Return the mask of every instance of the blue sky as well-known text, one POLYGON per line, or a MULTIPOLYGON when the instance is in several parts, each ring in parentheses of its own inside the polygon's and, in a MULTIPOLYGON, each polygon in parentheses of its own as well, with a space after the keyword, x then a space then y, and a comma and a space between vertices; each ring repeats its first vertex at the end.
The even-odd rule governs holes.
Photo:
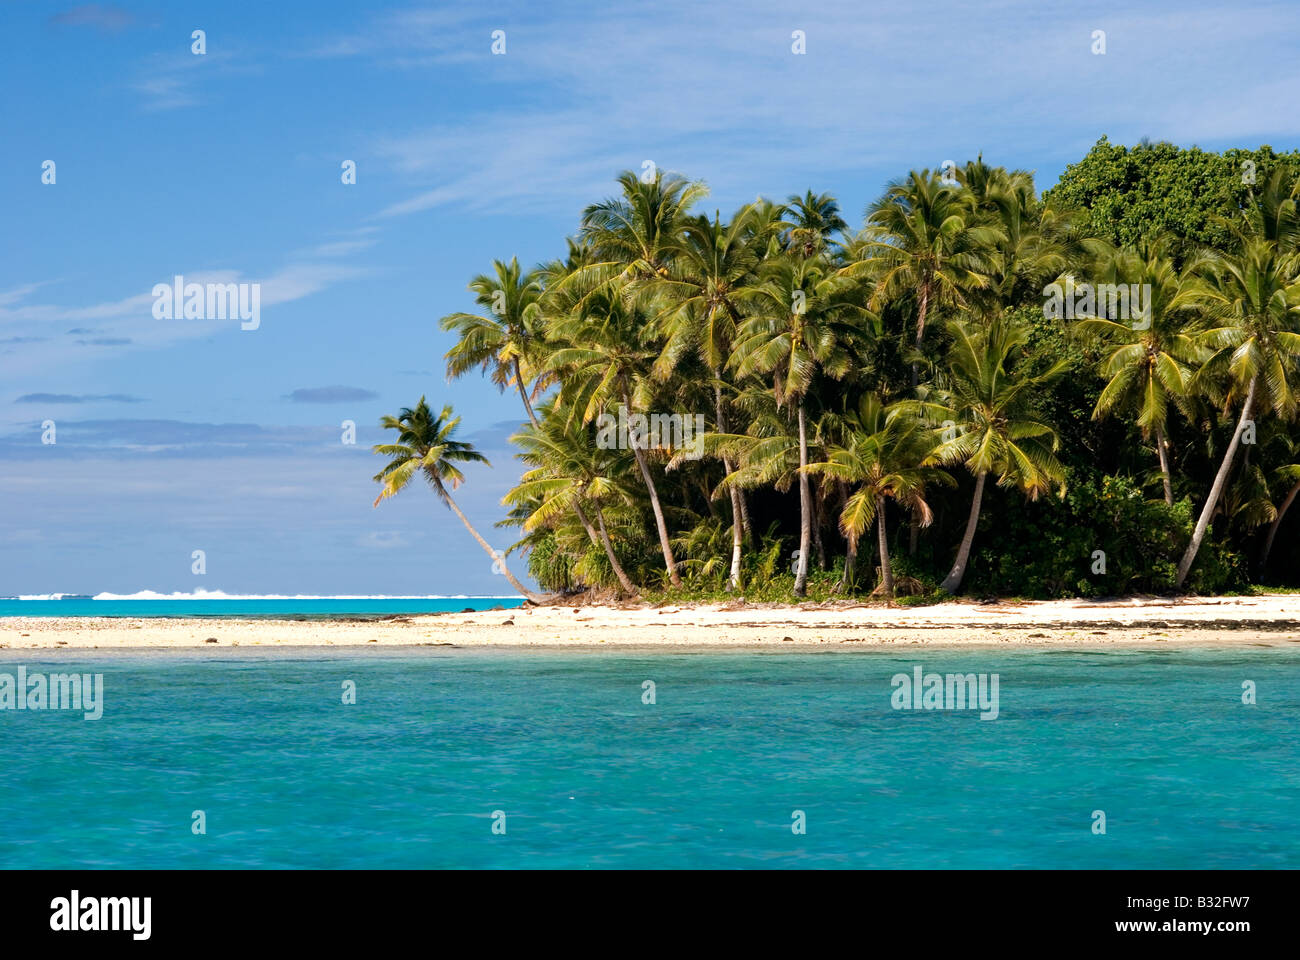
POLYGON ((1296 4, 1098 3, 696 3, 386 5, 264 2, 88 4, 1 0, 0 186, 0 593, 183 591, 425 594, 510 592, 455 518, 419 488, 373 510, 377 418, 419 398, 452 403, 495 467, 474 472, 458 499, 484 534, 504 548, 498 500, 519 471, 504 440, 520 414, 517 400, 474 378, 446 384, 439 316, 473 306, 464 284, 498 257, 531 264, 560 254, 584 204, 610 193, 614 175, 647 161, 706 180, 723 214, 760 194, 778 199, 810 187, 835 193, 853 224, 888 181, 912 169, 973 158, 1034 170, 1041 190, 1103 134, 1126 144, 1145 136, 1208 148, 1300 145, 1300 63, 1294 56, 1300 9, 1296 4), (262 284, 261 328, 244 332, 236 321, 154 319, 150 289, 174 276, 262 284), (357 445, 341 444, 341 422, 357 422, 357 445), (194 549, 207 552, 207 575, 190 573, 194 549), (57 444, 41 444, 41 421, 55 420, 57 444), (340 183, 342 161, 356 161, 357 184, 340 183), (1106 30, 1107 54, 1093 56, 1091 33, 1106 30), (804 30, 807 54, 791 54, 791 31, 804 30), (193 30, 206 31, 206 55, 191 53, 193 30), (491 54, 493 30, 506 31, 506 54, 491 54), (43 161, 56 161, 56 184, 41 183, 43 161))

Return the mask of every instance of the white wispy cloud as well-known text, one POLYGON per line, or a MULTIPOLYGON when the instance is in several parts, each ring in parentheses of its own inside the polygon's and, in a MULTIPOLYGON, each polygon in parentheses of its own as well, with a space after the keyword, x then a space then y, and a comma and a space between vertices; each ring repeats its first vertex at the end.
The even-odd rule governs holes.
POLYGON ((330 239, 296 252, 294 256, 300 259, 312 259, 323 258, 330 259, 352 255, 371 248, 379 242, 380 227, 371 225, 337 233, 338 239, 330 239))
POLYGON ((213 79, 260 74, 264 68, 236 48, 211 46, 205 54, 195 54, 189 50, 190 40, 183 38, 178 44, 184 52, 156 53, 145 59, 128 87, 141 97, 141 108, 147 112, 158 112, 194 107, 202 104, 217 86, 213 79))
POLYGON ((1183 4, 1145 13, 1120 2, 1081 7, 1066 3, 932 4, 921 15, 909 8, 831 2, 800 10, 762 0, 744 6, 669 2, 646 6, 530 8, 519 4, 465 15, 422 9, 381 16, 348 38, 322 42, 317 54, 369 58, 382 66, 413 69, 457 63, 480 84, 474 110, 449 110, 453 118, 418 129, 396 130, 375 139, 374 152, 411 186, 409 194, 376 212, 381 219, 452 205, 495 211, 571 210, 607 190, 613 173, 652 160, 661 167, 704 177, 727 202, 751 199, 756 189, 795 190, 808 178, 889 166, 895 172, 984 156, 1013 166, 1024 153, 1042 154, 1045 141, 1061 156, 1076 157, 1102 134, 1130 143, 1145 135, 1183 143, 1300 134, 1300 119, 1275 107, 1300 95, 1300 68, 1293 67, 1283 38, 1300 26, 1300 11, 1284 4, 1258 4, 1249 11, 1183 4), (492 28, 507 29, 507 54, 490 55, 492 28), (1091 54, 1094 29, 1107 31, 1107 54, 1091 54), (804 31, 807 54, 791 53, 793 30, 804 31))
MULTIPOLYGON (((48 302, 28 302, 31 295, 44 284, 28 284, 0 294, 0 370, 12 376, 25 376, 53 366, 94 359, 121 350, 156 349, 221 333, 247 336, 237 319, 158 319, 153 316, 153 285, 172 282, 172 276, 142 278, 138 286, 142 292, 86 305, 67 305, 48 302), (94 327, 82 326, 93 321, 94 327)), ((368 276, 372 271, 369 267, 337 262, 298 262, 258 277, 231 270, 200 270, 183 272, 186 283, 259 283, 263 323, 274 322, 265 310, 312 296, 338 284, 368 276)))

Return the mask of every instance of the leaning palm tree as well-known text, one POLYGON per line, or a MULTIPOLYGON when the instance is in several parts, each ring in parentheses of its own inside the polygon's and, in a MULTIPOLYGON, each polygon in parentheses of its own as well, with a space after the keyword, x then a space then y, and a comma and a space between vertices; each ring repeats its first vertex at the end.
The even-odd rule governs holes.
POLYGON ((1218 392, 1221 383, 1225 410, 1242 403, 1238 421, 1178 569, 1175 585, 1181 589, 1190 571, 1221 496, 1243 433, 1256 414, 1271 411, 1284 420, 1291 420, 1296 412, 1297 361, 1300 357, 1300 262, 1295 254, 1281 251, 1277 242, 1257 237, 1244 237, 1239 254, 1206 253, 1189 268, 1197 277, 1190 285, 1185 299, 1199 308, 1208 327, 1197 338, 1213 352, 1192 378, 1192 385, 1218 392))
MULTIPOLYGON (((530 423, 537 430, 541 426, 532 404, 534 394, 549 385, 549 375, 540 364, 545 348, 544 317, 540 309, 545 280, 561 269, 557 264, 527 273, 522 272, 515 257, 510 262, 494 261, 495 277, 479 274, 468 286, 476 295, 476 302, 488 310, 485 314, 453 313, 440 320, 443 330, 456 332, 459 338, 446 353, 447 377, 450 382, 477 367, 489 375, 502 392, 510 385, 515 385, 530 423)), ((573 500, 571 507, 592 543, 600 545, 597 531, 578 500, 573 500)), ((585 252, 570 240, 570 261, 581 258, 585 252)))
POLYGON ((589 429, 578 423, 554 415, 544 406, 542 422, 535 426, 527 426, 510 438, 522 451, 516 456, 531 467, 502 501, 509 506, 525 504, 533 508, 522 524, 525 534, 559 521, 570 511, 575 511, 590 533, 588 511, 595 516, 598 527, 596 542, 601 548, 623 591, 630 596, 638 592, 618 559, 606 527, 602 503, 613 499, 631 503, 632 498, 623 481, 626 470, 616 463, 613 452, 599 449, 589 429))
POLYGON ((492 548, 474 528, 451 496, 446 486, 456 489, 465 479, 457 464, 475 462, 490 465, 485 457, 476 451, 471 444, 453 439, 453 435, 460 422, 449 404, 435 417, 423 396, 415 408, 403 408, 396 417, 389 415, 381 418, 381 427, 398 431, 397 443, 374 445, 373 452, 391 459, 373 479, 383 486, 373 506, 403 490, 418 474, 422 474, 440 500, 456 514, 473 537, 494 561, 508 581, 521 595, 534 602, 543 602, 547 599, 527 589, 508 570, 504 557, 492 548))
MULTIPOLYGON (((628 418, 649 413, 648 403, 652 395, 650 368, 661 349, 649 316, 624 289, 601 284, 601 289, 590 293, 572 286, 561 300, 569 305, 566 313, 556 315, 551 325, 555 343, 545 368, 563 381, 557 404, 566 417, 586 424, 605 416, 617 419, 620 405, 628 418)), ((652 472, 645 438, 631 435, 617 439, 630 445, 650 500, 667 574, 673 587, 682 585, 673 551, 663 504, 652 472)))
MULTIPOLYGON (((731 362, 737 378, 771 375, 775 401, 795 413, 798 428, 800 469, 808 465, 808 432, 806 398, 818 372, 832 379, 841 379, 853 369, 857 349, 863 340, 866 324, 879 322, 860 302, 857 284, 837 274, 823 258, 805 259, 782 256, 765 262, 757 283, 745 303, 749 315, 743 324, 731 362)), ((800 543, 794 591, 797 596, 805 596, 812 529, 812 498, 808 473, 800 471, 800 543)))
POLYGON ((955 484, 950 475, 939 469, 922 465, 933 449, 932 434, 921 421, 908 415, 899 404, 888 410, 875 393, 864 394, 856 411, 846 418, 846 443, 831 447, 825 461, 809 464, 804 470, 838 480, 855 488, 844 504, 838 523, 848 545, 844 576, 846 585, 851 587, 859 538, 875 522, 881 561, 880 593, 889 598, 894 595, 894 581, 890 562, 886 524, 886 501, 892 499, 910 508, 927 527, 933 514, 924 496, 928 485, 938 483, 955 484))
POLYGON ((1099 241, 1093 246, 1097 253, 1095 276, 1103 282, 1148 292, 1146 301, 1128 317, 1110 317, 1097 305, 1074 326, 1079 333, 1100 336, 1110 349, 1100 365, 1100 374, 1107 382, 1098 398, 1093 414, 1095 420, 1123 411, 1135 411, 1137 424, 1144 440, 1154 439, 1166 504, 1174 504, 1166 438, 1169 408, 1171 401, 1190 416, 1188 381, 1199 351, 1189 331, 1190 317, 1180 296, 1184 282, 1168 256, 1169 242, 1161 239, 1134 249, 1119 250, 1099 241))
POLYGON ((1056 432, 1047 424, 1033 418, 1028 406, 1034 392, 1059 377, 1068 365, 1064 359, 1040 375, 1020 374, 1010 362, 1029 340, 1029 328, 1000 317, 987 326, 958 322, 948 324, 953 338, 947 364, 951 385, 934 391, 933 399, 900 402, 900 408, 940 426, 940 441, 926 462, 934 464, 963 464, 976 480, 966 528, 954 564, 939 588, 951 594, 959 590, 968 565, 987 478, 995 475, 999 486, 1018 488, 1032 500, 1063 484, 1064 469, 1054 454, 1060 445, 1056 432))

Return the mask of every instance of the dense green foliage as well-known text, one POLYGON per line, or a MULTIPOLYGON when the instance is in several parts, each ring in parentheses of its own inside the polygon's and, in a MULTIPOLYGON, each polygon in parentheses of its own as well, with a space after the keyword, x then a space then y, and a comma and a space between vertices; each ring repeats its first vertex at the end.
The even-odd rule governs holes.
POLYGON ((513 259, 470 283, 483 312, 452 314, 441 322, 459 337, 447 357, 450 378, 478 369, 518 395, 526 420, 515 437, 526 472, 504 501, 533 575, 545 589, 782 599, 869 593, 923 597, 958 592, 1039 597, 1246 589, 1257 582, 1295 583, 1293 528, 1283 523, 1300 487, 1300 440, 1294 429, 1300 374, 1299 154, 1276 155, 1270 148, 1216 154, 1164 144, 1118 147, 1103 139, 1040 200, 1029 174, 972 161, 953 173, 915 171, 891 185, 853 231, 832 196, 807 191, 783 204, 760 200, 724 217, 703 207, 705 185, 665 173, 621 175, 617 194, 587 208, 563 258, 524 272, 513 259))
POLYGON ((1189 252, 1200 246, 1227 248, 1233 243, 1232 223, 1250 200, 1250 196, 1280 167, 1293 174, 1300 166, 1300 150, 1279 155, 1266 145, 1255 150, 1231 149, 1221 154, 1178 147, 1167 142, 1144 143, 1132 148, 1112 144, 1104 136, 1080 162, 1068 166, 1058 183, 1043 195, 1044 202, 1087 211, 1087 232, 1117 245, 1131 244, 1163 233, 1176 239, 1179 253, 1189 252))

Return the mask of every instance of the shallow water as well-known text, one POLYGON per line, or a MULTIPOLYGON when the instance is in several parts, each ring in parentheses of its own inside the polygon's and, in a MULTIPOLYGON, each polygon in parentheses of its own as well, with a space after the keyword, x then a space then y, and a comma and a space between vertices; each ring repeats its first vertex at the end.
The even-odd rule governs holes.
POLYGON ((0 671, 102 672, 106 691, 103 720, 85 722, 77 712, 0 710, 0 865, 7 867, 1138 867, 1300 867, 1300 653, 1292 647, 1187 650, 1026 651, 927 649, 843 654, 512 652, 433 649, 417 653, 66 655, 0 660, 0 671), (999 674, 999 717, 987 722, 970 710, 894 710, 890 678, 918 665, 926 671, 999 674), (1258 705, 1241 703, 1245 680, 1257 684, 1258 705), (190 831, 195 810, 206 812, 206 836, 190 831), (1092 833, 1094 810, 1106 812, 1106 835, 1092 833), (356 682, 357 704, 340 703, 348 679, 356 682), (796 809, 806 814, 806 835, 791 832, 796 809), (655 681, 655 704, 642 703, 644 680, 655 681), (505 835, 491 832, 497 810, 505 812, 505 835))
POLYGON ((0 598, 0 617, 128 617, 132 618, 181 617, 311 617, 366 616, 457 612, 465 610, 507 609, 522 606, 523 600, 518 597, 430 597, 420 598, 370 597, 345 598, 335 597, 272 598, 256 597, 156 599, 65 597, 60 599, 32 599, 0 598))

